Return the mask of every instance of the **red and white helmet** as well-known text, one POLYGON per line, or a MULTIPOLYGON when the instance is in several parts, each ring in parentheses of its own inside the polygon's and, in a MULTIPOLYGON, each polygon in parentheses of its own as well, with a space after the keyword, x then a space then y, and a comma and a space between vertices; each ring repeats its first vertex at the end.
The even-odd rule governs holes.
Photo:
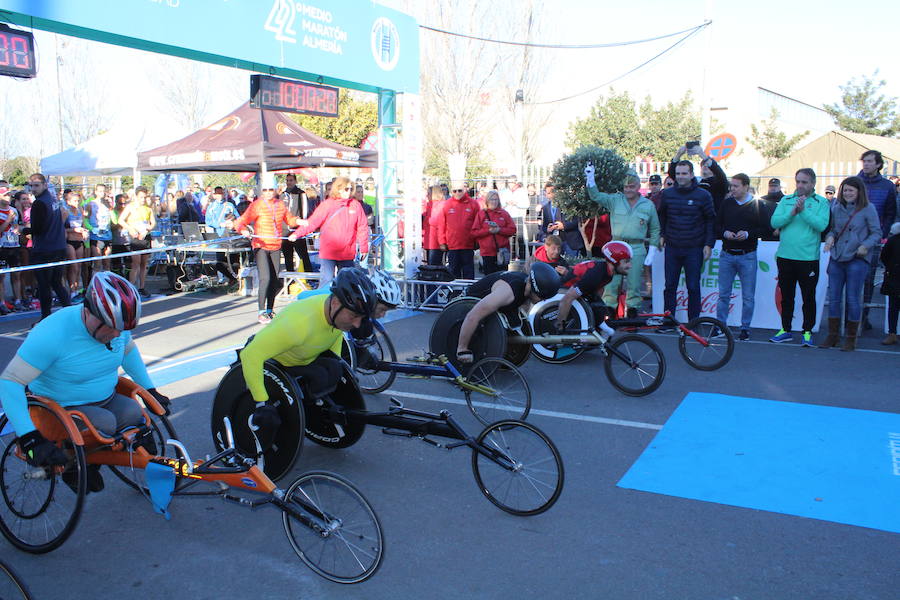
POLYGON ((623 260, 631 260, 633 256, 633 251, 629 244, 621 241, 613 240, 603 245, 601 252, 610 264, 616 265, 623 260))
POLYGON ((114 273, 107 271, 102 271, 94 274, 86 290, 84 300, 84 307, 107 326, 120 331, 130 330, 136 328, 141 316, 141 302, 137 290, 129 281, 114 273))

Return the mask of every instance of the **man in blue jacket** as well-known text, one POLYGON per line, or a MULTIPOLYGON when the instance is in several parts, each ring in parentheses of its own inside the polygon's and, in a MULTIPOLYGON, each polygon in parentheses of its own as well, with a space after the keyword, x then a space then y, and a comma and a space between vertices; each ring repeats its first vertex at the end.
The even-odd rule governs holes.
MULTIPOLYGON (((890 229, 896 218, 897 202, 896 188, 892 182, 881 175, 884 162, 881 152, 876 150, 868 150, 861 155, 862 169, 859 174, 866 186, 868 201, 874 206, 879 217, 882 230, 882 239, 875 245, 870 263, 870 268, 863 289, 863 302, 864 306, 868 305, 871 301, 873 293, 875 274, 879 260, 880 251, 884 243, 889 236, 890 229)), ((868 308, 864 308, 862 315, 863 329, 870 330, 872 326, 868 319, 868 308)))
POLYGON ((693 162, 681 160, 674 165, 676 185, 663 191, 658 212, 660 224, 660 244, 665 250, 665 275, 664 308, 674 314, 676 306, 676 293, 682 268, 684 269, 688 298, 688 317, 690 321, 700 316, 701 306, 700 276, 703 261, 709 259, 715 238, 714 231, 715 211, 710 193, 699 186, 694 177, 693 162))

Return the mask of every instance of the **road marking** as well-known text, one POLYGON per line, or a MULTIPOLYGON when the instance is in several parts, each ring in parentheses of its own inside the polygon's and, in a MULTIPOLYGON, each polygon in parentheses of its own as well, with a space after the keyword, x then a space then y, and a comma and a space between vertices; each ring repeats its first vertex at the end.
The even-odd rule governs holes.
MULTIPOLYGON (((563 419, 594 423, 629 427, 654 430, 661 430, 663 425, 649 423, 599 417, 539 409, 532 409, 529 414, 545 416, 563 419)), ((391 396, 395 396, 433 401, 465 406, 466 401, 453 398, 406 392, 392 391, 383 393, 391 396)), ((476 402, 477 406, 493 408, 515 412, 515 409, 504 407, 497 407, 491 404, 476 402)))
POLYGON ((174 362, 163 363, 161 365, 148 370, 148 373, 152 373, 157 372, 181 365, 190 363, 205 358, 231 352, 242 347, 240 344, 222 349, 196 355, 174 362))

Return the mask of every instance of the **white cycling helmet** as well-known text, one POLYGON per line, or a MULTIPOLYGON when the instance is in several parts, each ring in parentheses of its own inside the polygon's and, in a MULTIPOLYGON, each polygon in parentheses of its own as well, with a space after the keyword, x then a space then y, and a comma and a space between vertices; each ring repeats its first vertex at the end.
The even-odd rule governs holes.
POLYGON ((381 303, 395 307, 401 303, 402 299, 401 291, 399 285, 391 275, 380 269, 375 269, 370 278, 375 288, 377 297, 381 303))

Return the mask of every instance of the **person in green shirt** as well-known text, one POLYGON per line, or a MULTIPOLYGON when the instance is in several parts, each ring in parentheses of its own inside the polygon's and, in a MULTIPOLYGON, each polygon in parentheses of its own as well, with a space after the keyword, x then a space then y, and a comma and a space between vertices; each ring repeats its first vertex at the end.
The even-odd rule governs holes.
POLYGON ((783 197, 771 217, 771 228, 780 230, 780 240, 776 256, 779 289, 781 293, 781 313, 782 327, 769 341, 776 343, 793 341, 792 326, 796 288, 799 283, 801 292, 803 317, 802 330, 802 346, 813 347, 811 331, 816 321, 815 291, 819 276, 819 265, 821 234, 828 226, 830 213, 829 201, 815 193, 816 174, 811 168, 802 168, 795 173, 795 194, 783 197))
MULTIPOLYGON (((635 173, 630 171, 626 175, 621 193, 606 193, 598 191, 594 176, 587 176, 587 188, 590 198, 609 213, 612 238, 628 243, 633 253, 633 264, 642 266, 647 254, 647 243, 657 247, 659 243, 660 226, 656 208, 652 202, 640 194, 640 177, 635 173)), ((628 318, 636 317, 641 307, 642 301, 641 287, 642 271, 639 267, 631 269, 626 277, 627 296, 626 301, 628 318)), ((617 274, 605 288, 602 301, 608 306, 616 306, 622 275, 617 274)))

